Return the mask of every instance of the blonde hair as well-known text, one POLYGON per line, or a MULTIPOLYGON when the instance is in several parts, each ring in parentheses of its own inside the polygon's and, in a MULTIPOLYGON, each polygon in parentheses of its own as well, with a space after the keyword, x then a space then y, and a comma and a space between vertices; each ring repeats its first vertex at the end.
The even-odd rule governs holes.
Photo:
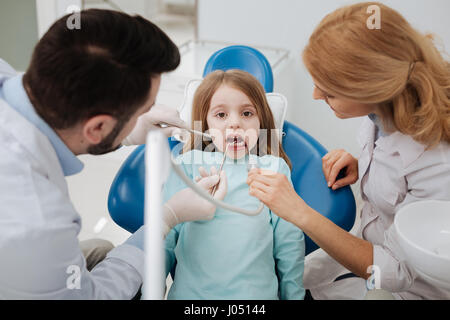
POLYGON ((380 3, 374 2, 366 2, 344 7, 337 10, 326 16, 312 34, 303 53, 303 62, 314 79, 323 85, 328 93, 363 103, 379 105, 380 114, 386 130, 391 132, 396 130, 431 148, 442 141, 450 142, 450 63, 443 58, 435 46, 431 35, 424 35, 415 30, 398 12, 380 3), (368 29, 367 22, 370 16, 367 12, 367 8, 372 5, 378 5, 381 13, 381 29, 368 29))
MULTIPOLYGON (((291 169, 291 162, 282 147, 281 143, 278 139, 276 134, 272 134, 271 129, 276 129, 274 118, 269 106, 264 89, 257 79, 247 72, 235 69, 226 71, 217 70, 207 75, 197 89, 194 96, 192 110, 192 128, 196 121, 200 121, 202 130, 204 131, 208 130, 207 117, 213 95, 220 86, 224 84, 228 85, 243 92, 250 100, 256 109, 260 124, 260 129, 268 129, 266 137, 262 137, 260 132, 260 138, 267 139, 262 143, 257 143, 257 154, 260 156, 268 154, 278 156, 284 159, 291 169), (272 150, 272 146, 278 146, 278 150, 272 150)), ((205 150, 211 142, 205 141, 192 135, 189 143, 185 144, 184 152, 194 149, 205 150)))

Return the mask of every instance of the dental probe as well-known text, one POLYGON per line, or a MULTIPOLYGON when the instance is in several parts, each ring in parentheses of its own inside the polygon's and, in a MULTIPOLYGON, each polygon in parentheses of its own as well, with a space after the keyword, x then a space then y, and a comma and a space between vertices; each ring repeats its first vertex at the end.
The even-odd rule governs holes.
MULTIPOLYGON (((226 147, 222 161, 220 168, 218 172, 218 173, 220 177, 220 172, 222 171, 224 164, 224 163, 226 159, 226 155, 228 150, 228 146, 229 147, 231 143, 228 143, 226 147)), ((220 182, 220 179, 219 181, 213 188, 212 193, 213 197, 215 193, 218 186, 220 182)))
POLYGON ((209 140, 213 141, 213 137, 210 135, 200 131, 194 130, 190 128, 186 127, 182 127, 175 125, 162 122, 158 124, 161 128, 171 127, 175 127, 177 128, 186 130, 194 134, 195 134, 203 136, 209 140))

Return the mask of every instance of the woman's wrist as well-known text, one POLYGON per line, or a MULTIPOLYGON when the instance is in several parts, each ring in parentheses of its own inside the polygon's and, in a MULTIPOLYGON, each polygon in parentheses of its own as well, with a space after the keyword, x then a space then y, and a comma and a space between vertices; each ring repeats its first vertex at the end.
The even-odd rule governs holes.
POLYGON ((312 208, 307 205, 303 200, 299 198, 295 205, 291 207, 291 211, 289 215, 290 217, 290 222, 297 226, 301 229, 303 230, 308 223, 307 221, 309 220, 311 213, 312 208))

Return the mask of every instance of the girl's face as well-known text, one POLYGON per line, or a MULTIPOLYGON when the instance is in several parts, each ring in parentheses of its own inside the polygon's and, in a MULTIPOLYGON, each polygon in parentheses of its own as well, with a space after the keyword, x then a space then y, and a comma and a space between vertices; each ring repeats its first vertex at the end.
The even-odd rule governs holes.
POLYGON ((243 92, 226 84, 222 84, 216 91, 212 97, 207 116, 207 121, 209 132, 214 138, 213 142, 216 148, 224 153, 229 143, 227 154, 229 158, 239 159, 245 156, 247 152, 257 145, 259 135, 260 123, 256 107, 243 92))
POLYGON ((376 104, 364 104, 359 102, 353 101, 340 97, 330 95, 325 91, 321 85, 315 82, 315 87, 313 93, 313 98, 317 100, 324 100, 330 107, 335 113, 338 118, 345 119, 349 118, 365 116, 371 113, 375 113, 377 108, 376 104))

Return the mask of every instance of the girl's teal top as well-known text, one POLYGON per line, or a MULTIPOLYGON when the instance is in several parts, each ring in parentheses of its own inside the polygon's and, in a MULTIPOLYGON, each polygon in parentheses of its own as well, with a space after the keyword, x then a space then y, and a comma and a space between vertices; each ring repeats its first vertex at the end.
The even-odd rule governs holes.
MULTIPOLYGON (((249 216, 225 210, 218 207, 212 220, 181 223, 173 228, 166 238, 165 246, 166 254, 166 274, 170 273, 174 276, 173 283, 168 294, 168 299, 214 299, 218 300, 259 299, 303 299, 305 293, 303 282, 305 244, 303 232, 297 227, 279 217, 265 206, 262 212, 256 216, 249 216)), ((237 160, 227 158, 223 167, 228 179, 228 191, 224 201, 246 209, 257 209, 259 200, 249 195, 249 187, 246 183, 249 159, 258 162, 257 167, 285 174, 290 181, 290 169, 283 159, 269 155, 258 157, 254 155, 247 155, 245 159, 237 160)), ((209 171, 211 166, 219 168, 222 161, 223 153, 194 150, 181 155, 177 158, 187 176, 193 179, 200 175, 198 169, 202 166, 209 171)), ((187 187, 173 171, 164 187, 164 197, 166 201, 179 191, 187 187)))

